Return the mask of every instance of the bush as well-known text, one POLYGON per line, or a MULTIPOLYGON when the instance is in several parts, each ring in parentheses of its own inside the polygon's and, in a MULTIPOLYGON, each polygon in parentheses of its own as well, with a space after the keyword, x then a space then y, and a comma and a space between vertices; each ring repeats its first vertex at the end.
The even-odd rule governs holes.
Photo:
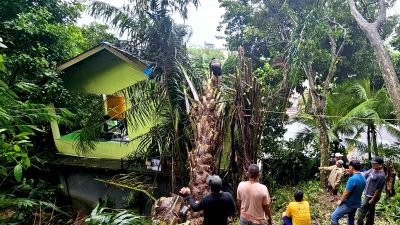
POLYGON ((311 179, 315 178, 315 173, 318 172, 317 160, 315 158, 312 153, 305 152, 303 148, 297 146, 295 142, 287 142, 283 148, 278 150, 271 153, 267 153, 267 157, 263 162, 263 171, 265 171, 267 176, 265 176, 267 180, 266 183, 273 186, 276 185, 289 185, 293 186, 297 184, 301 181, 307 181, 311 179))

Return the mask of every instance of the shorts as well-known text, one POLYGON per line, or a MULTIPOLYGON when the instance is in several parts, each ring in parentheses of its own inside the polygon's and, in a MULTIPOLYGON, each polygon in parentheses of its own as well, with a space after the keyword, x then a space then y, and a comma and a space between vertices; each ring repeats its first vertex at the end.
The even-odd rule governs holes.
POLYGON ((265 223, 259 224, 253 222, 246 219, 241 216, 240 219, 240 225, 265 225, 265 223))
POLYGON ((211 66, 211 70, 214 76, 222 76, 222 70, 220 66, 211 66))

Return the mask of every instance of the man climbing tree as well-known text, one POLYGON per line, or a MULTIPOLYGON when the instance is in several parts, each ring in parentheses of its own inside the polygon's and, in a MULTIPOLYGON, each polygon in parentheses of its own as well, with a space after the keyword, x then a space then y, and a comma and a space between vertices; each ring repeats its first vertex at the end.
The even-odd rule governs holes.
POLYGON ((221 64, 219 60, 215 58, 212 58, 209 65, 210 73, 214 74, 213 75, 213 82, 214 86, 219 87, 221 82, 222 74, 221 64))

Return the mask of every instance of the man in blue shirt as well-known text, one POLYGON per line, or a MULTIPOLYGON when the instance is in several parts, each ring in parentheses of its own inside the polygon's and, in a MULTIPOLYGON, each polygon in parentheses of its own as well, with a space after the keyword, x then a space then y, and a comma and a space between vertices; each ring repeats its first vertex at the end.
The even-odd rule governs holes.
POLYGON ((343 194, 337 204, 338 206, 331 216, 331 225, 339 225, 339 219, 346 214, 348 215, 348 225, 354 225, 355 215, 356 211, 361 205, 361 196, 365 187, 366 183, 366 179, 364 177, 360 172, 361 164, 358 160, 354 160, 349 163, 349 167, 348 172, 352 175, 346 183, 346 187, 343 194))

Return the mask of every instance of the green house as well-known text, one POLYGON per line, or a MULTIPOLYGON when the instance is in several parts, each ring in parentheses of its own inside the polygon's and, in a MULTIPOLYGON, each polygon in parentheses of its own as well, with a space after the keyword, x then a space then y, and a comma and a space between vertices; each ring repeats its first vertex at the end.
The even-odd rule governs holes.
POLYGON ((129 109, 129 103, 122 97, 114 94, 128 87, 147 78, 143 71, 146 69, 146 64, 130 54, 107 43, 101 43, 101 44, 71 59, 58 67, 61 72, 61 77, 67 90, 78 93, 102 95, 104 100, 104 111, 104 124, 111 127, 115 125, 113 129, 116 130, 123 128, 124 132, 119 132, 115 135, 112 131, 108 132, 105 138, 100 138, 96 141, 96 145, 95 149, 84 155, 79 155, 76 148, 76 141, 79 136, 79 131, 61 135, 56 121, 51 121, 51 127, 56 148, 60 154, 70 156, 79 156, 106 159, 119 160, 127 156, 136 149, 139 141, 134 139, 139 135, 146 133, 156 123, 150 123, 144 126, 134 129, 127 124, 123 119, 124 111, 129 109), (119 105, 110 106, 112 97, 119 102, 119 105), (111 113, 113 110, 118 112, 111 113))

